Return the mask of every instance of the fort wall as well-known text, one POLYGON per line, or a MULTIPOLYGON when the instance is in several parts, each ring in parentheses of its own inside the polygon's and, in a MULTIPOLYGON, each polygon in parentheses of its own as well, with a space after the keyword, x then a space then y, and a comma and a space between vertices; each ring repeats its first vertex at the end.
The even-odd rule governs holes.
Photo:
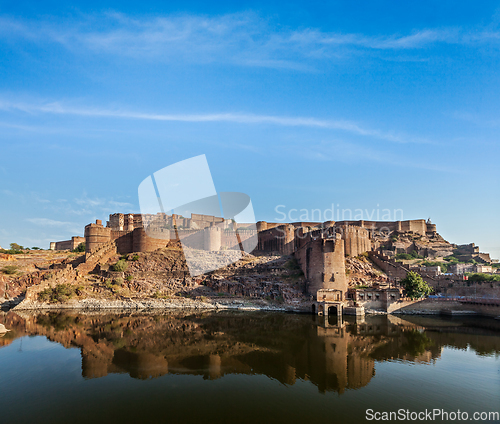
POLYGON ((258 233, 258 242, 257 251, 278 252, 282 254, 289 255, 293 253, 295 249, 295 232, 296 230, 294 226, 290 224, 285 224, 265 230, 258 233))
POLYGON ((411 231, 417 234, 426 234, 432 224, 423 220, 398 221, 394 222, 374 221, 348 221, 317 223, 312 222, 272 223, 261 221, 256 224, 257 230, 249 229, 234 231, 235 226, 233 221, 218 217, 198 214, 192 214, 190 219, 177 215, 158 214, 154 215, 126 214, 112 214, 105 228, 99 220, 85 227, 85 239, 88 256, 106 243, 114 243, 117 252, 121 254, 153 251, 167 246, 170 241, 180 240, 184 246, 211 251, 226 249, 239 250, 246 242, 249 246, 257 236, 257 250, 263 252, 276 252, 283 255, 290 255, 294 254, 307 280, 306 292, 314 296, 320 290, 331 290, 340 293, 341 301, 346 300, 347 288, 347 279, 345 273, 345 255, 356 257, 365 252, 371 252, 375 261, 392 279, 399 280, 405 277, 408 269, 386 258, 382 258, 372 252, 372 237, 375 231, 387 232, 396 231, 411 231))
POLYGON ((419 220, 401 221, 401 231, 406 232, 412 232, 418 234, 425 235, 427 231, 427 225, 425 219, 419 220))
POLYGON ((111 230, 110 240, 114 240, 116 242, 117 250, 118 252, 123 254, 126 253, 130 253, 134 251, 133 240, 133 232, 126 231, 124 230, 120 231, 116 230, 111 230))
POLYGON ((111 241, 111 229, 103 227, 101 220, 96 220, 95 225, 94 223, 88 224, 85 228, 85 233, 86 253, 90 253, 95 250, 101 245, 111 241))
POLYGON ((166 239, 155 238, 149 237, 146 233, 143 228, 135 228, 132 234, 132 251, 123 252, 119 250, 119 253, 145 252, 153 251, 159 248, 165 248, 170 241, 170 238, 166 239))
POLYGON ((85 243, 85 238, 83 237, 75 236, 71 238, 71 240, 55 242, 51 243, 51 247, 49 248, 52 250, 72 250, 82 243, 85 243))
MULTIPOLYGON (((334 223, 337 227, 342 226, 353 226, 365 228, 372 232, 389 232, 398 231, 400 232, 411 231, 417 234, 425 235, 428 232, 436 232, 436 225, 428 223, 423 219, 417 220, 395 221, 381 221, 359 220, 327 221, 323 223, 319 222, 295 222, 290 224, 297 228, 300 227, 325 227, 332 226, 334 223)), ((284 225, 284 223, 273 223, 262 221, 257 222, 257 231, 262 231, 284 225)))
POLYGON ((371 250, 371 242, 370 235, 369 231, 365 228, 347 225, 341 225, 335 229, 340 233, 342 238, 345 242, 345 254, 349 256, 354 257, 371 250))

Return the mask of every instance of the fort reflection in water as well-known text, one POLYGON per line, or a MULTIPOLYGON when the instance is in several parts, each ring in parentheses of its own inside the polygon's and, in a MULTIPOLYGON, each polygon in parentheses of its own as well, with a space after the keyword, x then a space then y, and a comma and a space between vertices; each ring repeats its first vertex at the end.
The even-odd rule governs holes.
MULTIPOLYGON (((169 373, 199 375, 206 379, 218 379, 230 374, 261 374, 277 380, 286 385, 294 385, 297 379, 310 380, 321 392, 332 391, 342 393, 347 389, 356 389, 367 385, 375 375, 375 361, 395 360, 431 363, 440 357, 443 346, 450 344, 441 333, 424 332, 422 326, 395 317, 375 316, 360 320, 332 317, 325 319, 313 316, 266 313, 221 313, 197 314, 180 313, 150 314, 85 314, 54 312, 36 314, 10 313, 0 316, 0 321, 13 331, 0 339, 0 347, 10 344, 14 339, 28 335, 41 335, 66 347, 80 347, 82 358, 82 374, 86 379, 100 378, 113 373, 128 373, 131 377, 141 379, 157 378, 169 373)), ((489 346, 477 346, 476 350, 489 350, 489 346)), ((453 343, 460 343, 455 334, 453 343)))

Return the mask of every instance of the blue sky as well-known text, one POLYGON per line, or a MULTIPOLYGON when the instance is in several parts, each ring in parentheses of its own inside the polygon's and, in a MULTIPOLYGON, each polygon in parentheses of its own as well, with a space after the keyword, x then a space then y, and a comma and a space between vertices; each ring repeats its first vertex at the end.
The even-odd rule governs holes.
POLYGON ((308 209, 362 209, 367 220, 373 210, 403 210, 403 219, 431 218, 446 239, 459 244, 473 242, 500 258, 499 192, 500 2, 425 1, 412 4, 379 1, 309 2, 80 2, 0 1, 0 247, 15 241, 22 245, 48 247, 49 242, 83 234, 83 225, 114 212, 139 212, 137 187, 144 178, 167 165, 205 153, 218 191, 241 191, 251 196, 257 219, 274 221, 281 217, 275 210, 308 209))

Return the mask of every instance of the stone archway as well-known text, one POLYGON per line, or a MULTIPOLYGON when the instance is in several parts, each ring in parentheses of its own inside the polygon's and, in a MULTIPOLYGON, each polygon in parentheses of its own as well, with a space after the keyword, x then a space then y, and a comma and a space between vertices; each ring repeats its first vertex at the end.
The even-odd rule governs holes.
POLYGON ((328 306, 327 314, 336 316, 341 315, 342 311, 341 310, 341 305, 332 305, 328 306))

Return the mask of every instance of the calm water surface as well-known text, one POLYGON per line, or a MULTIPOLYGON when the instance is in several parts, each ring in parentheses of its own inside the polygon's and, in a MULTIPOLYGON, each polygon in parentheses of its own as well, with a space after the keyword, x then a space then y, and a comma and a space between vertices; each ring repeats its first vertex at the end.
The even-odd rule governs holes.
POLYGON ((268 423, 359 423, 366 422, 366 410, 395 411, 402 409, 419 412, 436 408, 451 412, 458 409, 469 412, 500 411, 500 322, 495 320, 419 318, 400 319, 395 317, 375 316, 360 320, 350 319, 326 321, 318 317, 272 313, 142 314, 10 313, 0 315, 0 321, 12 331, 0 338, 0 423, 268 423))

